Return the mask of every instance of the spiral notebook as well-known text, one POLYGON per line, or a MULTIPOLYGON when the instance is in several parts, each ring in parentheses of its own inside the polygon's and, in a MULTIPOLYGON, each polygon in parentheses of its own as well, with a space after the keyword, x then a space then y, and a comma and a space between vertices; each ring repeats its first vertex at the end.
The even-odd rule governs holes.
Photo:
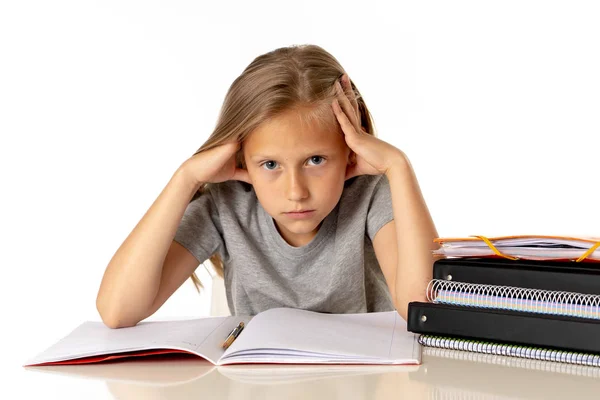
POLYGON ((423 352, 426 361, 418 370, 409 372, 409 380, 420 383, 428 389, 428 399, 494 399, 576 399, 597 397, 600 374, 600 368, 578 365, 463 351, 424 347, 423 352))
POLYGON ((529 346, 489 342, 477 340, 462 339, 432 335, 421 335, 418 340, 423 346, 440 349, 465 351, 474 353, 504 356, 533 360, 551 361, 555 362, 596 367, 600 367, 600 355, 597 354, 585 353, 529 346))
POLYGON ((564 315, 583 318, 600 319, 600 295, 561 291, 555 291, 506 286, 449 281, 434 278, 429 284, 427 290, 427 299, 432 303, 449 304, 494 309, 501 309, 546 314, 564 315))
POLYGON ((563 291, 590 294, 600 294, 600 263, 550 260, 545 261, 533 260, 513 260, 501 258, 461 257, 436 260, 433 267, 433 278, 450 281, 507 286, 556 291, 563 291))
MULTIPOLYGON (((589 325, 586 319, 600 320, 600 295, 540 290, 533 289, 457 282, 435 279, 430 282, 427 291, 427 297, 430 302, 464 307, 466 311, 473 307, 485 309, 508 310, 528 313, 531 317, 529 326, 534 332, 544 329, 536 314, 567 316, 583 319, 574 321, 586 324, 587 328, 576 327, 572 329, 594 329, 595 325, 589 325)), ((537 333, 523 340, 527 345, 492 342, 434 335, 420 335, 419 341, 423 346, 481 353, 550 361, 600 367, 600 355, 535 346, 541 339, 537 333)), ((505 329, 526 329, 523 319, 515 318, 515 326, 507 325, 505 329)), ((561 335, 546 344, 558 346, 566 346, 565 339, 561 335)), ((498 339, 503 341, 518 340, 513 336, 506 334, 498 339)), ((600 348, 590 348, 583 345, 578 349, 600 351, 600 348)), ((582 338, 588 342, 595 341, 597 336, 582 338)), ((571 335, 566 328, 563 335, 571 335)), ((480 318, 477 323, 485 323, 480 318)), ((478 337, 482 334, 470 333, 478 337)), ((430 319, 430 312, 426 314, 430 319)), ((482 337, 489 337, 486 333, 482 337)), ((600 330, 596 329, 599 335, 600 330)))
POLYGON ((432 253, 447 257, 434 262, 433 279, 427 289, 427 299, 432 303, 414 302, 408 305, 408 330, 420 334, 419 342, 425 346, 499 355, 595 366, 600 366, 600 262, 600 238, 520 235, 499 237, 439 238, 434 240, 442 246, 432 253))
POLYGON ((419 339, 419 343, 429 346, 511 356, 596 366, 600 366, 600 320, 562 315, 544 314, 503 309, 490 309, 450 304, 411 302, 408 309, 408 330, 421 335, 419 339))
MULTIPOLYGON (((498 366, 513 369, 521 369, 513 372, 516 374, 523 374, 524 370, 531 371, 538 371, 544 373, 564 374, 564 378, 571 379, 575 376, 597 379, 600 379, 600 368, 595 368, 590 366, 561 362, 549 362, 544 360, 533 358, 508 356, 496 354, 487 354, 483 352, 469 351, 441 347, 428 346, 423 348, 423 356, 431 358, 454 360, 468 362, 471 368, 485 368, 482 364, 498 366)), ((546 380, 548 375, 540 375, 540 378, 546 380)), ((561 356, 566 359, 568 357, 566 354, 561 356)), ((423 342, 427 342, 425 336, 423 342)), ((506 377, 506 371, 502 374, 506 377)), ((432 337, 426 337, 431 340, 432 337)))
POLYGON ((430 303, 410 303, 408 329, 421 335, 419 342, 425 346, 534 359, 595 366, 600 366, 600 292, 598 265, 556 261, 540 261, 479 258, 438 259, 434 264, 434 276, 427 288, 427 299, 430 303), (530 287, 496 285, 478 282, 520 282, 530 287), (549 290, 540 288, 583 289, 586 293, 563 290, 549 290))

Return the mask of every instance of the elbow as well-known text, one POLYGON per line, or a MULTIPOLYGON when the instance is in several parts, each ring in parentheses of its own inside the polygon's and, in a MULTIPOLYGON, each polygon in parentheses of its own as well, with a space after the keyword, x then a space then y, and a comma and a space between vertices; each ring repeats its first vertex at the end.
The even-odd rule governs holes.
POLYGON ((408 309, 409 303, 414 302, 428 302, 427 297, 424 293, 420 292, 416 292, 406 296, 399 296, 398 299, 399 301, 395 302, 396 310, 405 321, 407 321, 408 315, 408 309))
POLYGON ((96 308, 100 316, 102 321, 106 326, 110 328, 115 329, 120 327, 118 318, 114 318, 114 313, 109 313, 106 308, 100 297, 98 297, 96 301, 96 308))
POLYGON ((113 329, 117 329, 122 327, 124 327, 120 325, 118 320, 104 317, 105 316, 101 315, 103 323, 109 328, 113 329))
POLYGON ((408 312, 407 308, 401 307, 396 307, 396 311, 404 321, 408 321, 408 312))
POLYGON ((118 308, 112 307, 107 306, 99 295, 96 301, 96 308, 100 316, 103 323, 108 327, 112 329, 116 329, 121 328, 134 326, 139 321, 126 321, 121 314, 122 314, 118 308))
POLYGON ((116 313, 112 313, 100 312, 100 315, 103 323, 108 327, 112 329, 116 329, 130 327, 137 325, 137 321, 127 321, 122 318, 116 313))

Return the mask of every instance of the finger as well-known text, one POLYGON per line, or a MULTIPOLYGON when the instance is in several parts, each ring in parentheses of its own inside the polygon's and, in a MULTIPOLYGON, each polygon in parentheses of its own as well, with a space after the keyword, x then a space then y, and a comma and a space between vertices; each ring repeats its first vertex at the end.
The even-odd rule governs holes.
MULTIPOLYGON (((344 91, 347 95, 352 106, 355 112, 357 117, 361 116, 360 115, 358 103, 355 92, 352 88, 352 85, 349 77, 347 74, 343 74, 341 84, 344 91)), ((360 121, 356 122, 360 125, 360 121)))
POLYGON ((334 112, 343 131, 345 135, 349 135, 356 134, 355 127, 349 119, 347 115, 341 108, 339 101, 337 99, 333 99, 332 105, 334 112))
POLYGON ((247 170, 239 168, 236 168, 233 175, 232 179, 246 182, 247 183, 252 184, 252 182, 249 175, 247 170))
POLYGON ((357 126, 356 114, 352 105, 349 99, 343 89, 339 81, 335 81, 336 88, 337 98, 341 107, 348 117, 351 122, 353 126, 357 126))
POLYGON ((236 141, 229 141, 221 144, 215 147, 216 149, 220 149, 218 151, 231 155, 235 154, 239 149, 240 143, 236 141))

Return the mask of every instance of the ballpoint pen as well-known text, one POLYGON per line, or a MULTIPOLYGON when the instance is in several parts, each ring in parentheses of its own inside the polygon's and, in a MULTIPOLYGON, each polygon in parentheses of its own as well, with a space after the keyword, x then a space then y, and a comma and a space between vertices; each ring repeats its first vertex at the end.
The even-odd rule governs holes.
POLYGON ((222 345, 223 349, 227 349, 239 335, 243 329, 244 327, 244 322, 240 322, 238 326, 233 329, 229 334, 222 345))

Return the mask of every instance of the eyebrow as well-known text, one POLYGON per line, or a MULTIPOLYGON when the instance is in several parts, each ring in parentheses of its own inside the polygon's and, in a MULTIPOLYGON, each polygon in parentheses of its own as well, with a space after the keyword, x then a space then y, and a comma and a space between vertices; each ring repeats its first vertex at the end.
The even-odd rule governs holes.
MULTIPOLYGON (((306 152, 304 156, 301 156, 301 158, 306 158, 311 156, 327 154, 331 154, 331 153, 335 152, 335 149, 327 148, 322 148, 324 149, 319 149, 311 150, 310 152, 306 152)), ((269 154, 269 152, 265 152, 265 153, 251 155, 250 158, 254 160, 257 159, 261 159, 270 160, 279 158, 279 156, 274 154, 269 154)))

